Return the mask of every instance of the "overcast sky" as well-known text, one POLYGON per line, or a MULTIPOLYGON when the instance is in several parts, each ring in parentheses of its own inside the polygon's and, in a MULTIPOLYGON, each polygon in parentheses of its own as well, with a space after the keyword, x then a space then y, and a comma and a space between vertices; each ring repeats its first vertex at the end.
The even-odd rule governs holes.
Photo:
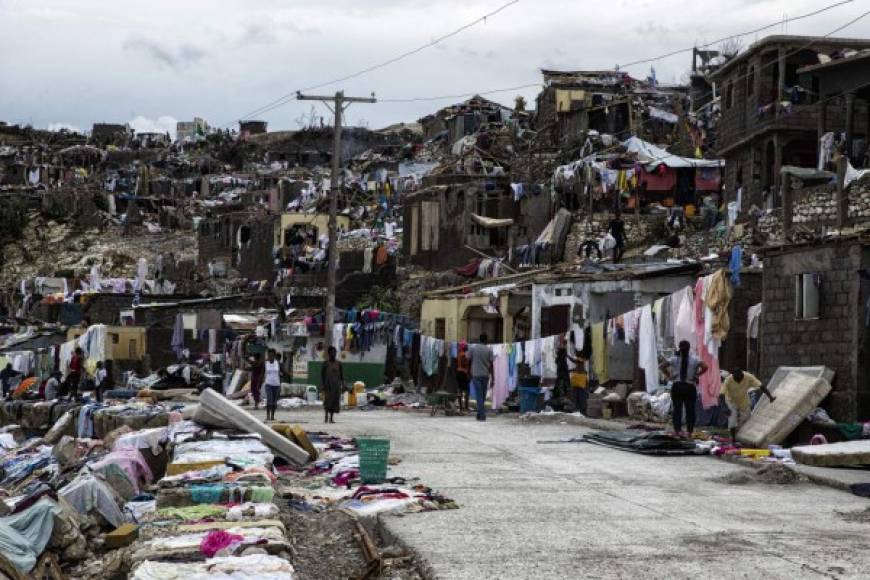
MULTIPOLYGON (((226 125, 285 94, 358 71, 431 41, 505 4, 508 0, 18 0, 0 0, 0 120, 46 128, 66 125, 89 130, 93 122, 129 122, 139 130, 174 130, 175 121, 201 116, 214 125, 226 125)), ((348 95, 366 96, 374 91, 379 99, 463 94, 540 82, 539 68, 598 69, 706 42, 821 8, 833 0, 523 0, 485 22, 404 60, 351 81, 318 89, 317 94, 344 89, 348 95)), ((458 98, 438 101, 351 106, 347 122, 377 128, 399 121, 412 121, 458 98)), ((870 8, 869 0, 860 0, 788 26, 788 34, 824 35, 870 8)), ((257 117, 268 121, 270 129, 294 129, 313 103, 297 101, 257 117)), ((678 81, 690 67, 690 54, 662 60, 655 65, 660 82, 678 81)), ((838 35, 870 38, 870 16, 838 35)), ((532 102, 537 91, 532 88, 488 96, 508 105, 519 92, 532 102)), ((626 69, 639 79, 649 75, 649 64, 626 69)), ((318 113, 329 119, 331 114, 318 103, 318 113)), ((768 34, 787 31, 779 25, 768 34)))

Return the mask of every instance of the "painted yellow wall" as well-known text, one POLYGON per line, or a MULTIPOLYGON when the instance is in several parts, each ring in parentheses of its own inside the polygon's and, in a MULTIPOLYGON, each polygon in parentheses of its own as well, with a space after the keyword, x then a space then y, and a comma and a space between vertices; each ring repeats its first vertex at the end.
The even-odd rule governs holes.
MULTIPOLYGON (((134 360, 138 361, 143 359, 146 353, 146 330, 144 327, 130 326, 107 326, 107 332, 108 340, 110 344, 110 358, 113 360, 134 360)), ((68 329, 67 340, 72 340, 84 334, 86 329, 78 327, 68 329)))
MULTIPOLYGON (((281 248, 282 242, 283 232, 293 225, 300 224, 317 228, 319 232, 324 233, 328 232, 328 228, 329 218, 328 214, 312 214, 293 212, 282 213, 280 221, 275 223, 281 224, 275 230, 274 248, 281 248)), ((350 227, 350 218, 346 216, 337 216, 337 226, 347 231, 350 227)))
MULTIPOLYGON (((469 340, 466 313, 469 308, 486 306, 490 300, 488 296, 471 296, 466 297, 431 298, 424 299, 421 310, 421 330, 423 334, 430 336, 436 336, 436 320, 441 318, 445 319, 445 340, 450 341, 469 340)), ((513 338, 513 317, 507 314, 509 296, 506 294, 499 297, 502 316, 504 336, 490 339, 499 342, 511 342, 513 338)))

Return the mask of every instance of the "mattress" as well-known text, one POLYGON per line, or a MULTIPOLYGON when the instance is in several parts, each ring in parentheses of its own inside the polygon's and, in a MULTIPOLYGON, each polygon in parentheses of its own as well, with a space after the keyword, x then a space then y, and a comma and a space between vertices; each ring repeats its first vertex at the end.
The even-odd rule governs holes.
POLYGON ((830 444, 792 447, 792 456, 796 462, 808 465, 833 467, 842 466, 870 465, 870 440, 857 440, 830 444))
POLYGON ((806 417, 831 391, 831 386, 828 380, 819 376, 812 376, 801 371, 789 371, 783 376, 778 370, 774 377, 776 381, 771 380, 772 392, 776 400, 772 404, 764 396, 754 410, 750 418, 737 434, 737 439, 742 443, 751 447, 762 448, 772 444, 781 444, 798 426, 806 417))
POLYGON ((205 389, 200 396, 200 403, 193 417, 195 422, 206 425, 225 428, 232 427, 247 433, 256 433, 260 435, 263 443, 269 446, 276 454, 297 465, 303 465, 309 461, 309 453, 277 432, 249 413, 240 408, 212 389, 205 389))

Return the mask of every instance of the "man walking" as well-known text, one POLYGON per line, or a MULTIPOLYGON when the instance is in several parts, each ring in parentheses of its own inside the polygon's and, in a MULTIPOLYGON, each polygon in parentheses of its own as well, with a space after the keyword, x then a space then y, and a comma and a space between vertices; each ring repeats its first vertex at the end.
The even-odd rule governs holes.
POLYGON ((12 380, 23 374, 14 370, 12 364, 8 363, 4 369, 0 371, 0 384, 2 384, 2 395, 5 400, 8 396, 12 386, 12 380))
POLYGON ((626 234, 625 229, 625 222, 623 221, 621 211, 617 209, 613 219, 609 222, 608 231, 615 240, 616 244, 613 250, 613 262, 616 263, 621 262, 625 249, 626 234))
POLYGON ((77 400, 78 396, 78 390, 82 379, 84 368, 84 356, 82 348, 76 347, 69 363, 69 369, 66 380, 68 387, 68 396, 71 401, 77 400))
POLYGON ((481 334, 479 343, 472 345, 469 349, 469 355, 471 359, 471 382, 475 392, 477 421, 486 421, 486 412, 485 405, 487 392, 493 372, 492 354, 490 348, 487 346, 488 338, 486 334, 481 334))

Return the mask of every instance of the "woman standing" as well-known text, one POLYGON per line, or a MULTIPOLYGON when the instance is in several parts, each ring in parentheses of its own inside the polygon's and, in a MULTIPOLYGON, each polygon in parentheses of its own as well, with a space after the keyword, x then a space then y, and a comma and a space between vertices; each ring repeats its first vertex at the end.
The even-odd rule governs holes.
POLYGON ((336 360, 337 352, 335 347, 330 346, 328 350, 328 359, 323 365, 321 376, 321 382, 324 394, 324 399, 325 423, 334 423, 334 414, 339 412, 341 394, 344 384, 343 368, 341 362, 336 360))
POLYGON ((690 354, 690 343, 684 340, 679 343, 679 350, 676 356, 667 361, 663 362, 660 368, 665 372, 669 380, 673 381, 671 391, 671 395, 673 407, 673 422, 675 433, 682 435, 682 426, 683 410, 685 409, 687 433, 691 438, 695 424, 695 410, 697 395, 697 384, 699 376, 707 372, 708 368, 706 364, 690 354))
POLYGON ((276 351, 269 348, 267 361, 264 366, 264 383, 266 398, 266 421, 274 421, 277 408, 277 403, 280 392, 281 385, 280 374, 280 363, 276 358, 276 351))
POLYGON ((252 360, 249 365, 250 375, 250 388, 253 400, 254 400, 254 409, 258 410, 261 399, 261 390, 264 380, 265 368, 260 353, 255 353, 252 360))
POLYGON ((468 414, 470 376, 470 366, 471 362, 468 355, 467 344, 463 342, 459 346, 459 352, 457 360, 457 368, 456 372, 458 395, 458 403, 460 412, 468 414))

